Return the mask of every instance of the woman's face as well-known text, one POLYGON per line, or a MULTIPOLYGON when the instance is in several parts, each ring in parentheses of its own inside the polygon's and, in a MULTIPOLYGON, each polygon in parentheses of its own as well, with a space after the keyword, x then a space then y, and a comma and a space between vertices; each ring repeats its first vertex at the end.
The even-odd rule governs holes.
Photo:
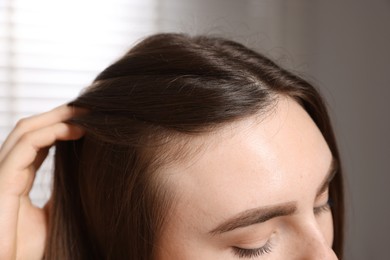
MULTIPOLYGON (((333 226, 331 212, 328 206, 328 185, 333 173, 331 152, 321 133, 307 113, 292 99, 280 97, 275 109, 261 118, 252 117, 229 125, 214 133, 202 138, 203 150, 194 156, 165 168, 162 173, 168 178, 168 184, 176 191, 175 204, 168 216, 167 222, 158 241, 156 259, 161 260, 182 259, 186 260, 213 259, 282 259, 337 259, 331 248, 333 237, 333 226)), ((192 145, 198 145, 197 140, 192 145)))

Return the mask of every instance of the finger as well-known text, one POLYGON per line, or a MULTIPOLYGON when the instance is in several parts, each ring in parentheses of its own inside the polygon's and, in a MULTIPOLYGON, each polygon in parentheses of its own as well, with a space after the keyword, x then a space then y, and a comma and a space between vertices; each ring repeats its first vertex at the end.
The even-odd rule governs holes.
POLYGON ((60 122, 56 124, 27 133, 20 138, 16 144, 0 164, 0 191, 5 189, 11 193, 20 195, 27 190, 26 189, 33 179, 33 174, 31 170, 34 163, 40 150, 44 148, 49 147, 57 140, 76 140, 83 136, 84 130, 80 127, 60 122))
POLYGON ((27 196, 28 196, 30 191, 32 188, 36 174, 43 162, 46 158, 48 154, 49 150, 49 148, 43 148, 38 152, 36 157, 33 163, 30 167, 29 172, 30 179, 28 182, 28 186, 26 186, 25 190, 22 195, 27 196))
POLYGON ((39 151, 36 158, 35 159, 33 165, 33 171, 38 171, 42 164, 46 158, 49 152, 49 148, 47 147, 48 148, 44 148, 39 151))
POLYGON ((25 190, 22 195, 28 196, 29 193, 33 185, 36 174, 36 173, 46 158, 49 151, 49 148, 43 148, 38 152, 36 157, 32 165, 26 170, 30 173, 27 173, 29 177, 28 184, 29 185, 25 187, 25 190))
POLYGON ((6 165, 12 165, 17 170, 22 170, 26 168, 31 165, 34 161, 40 149, 48 147, 54 144, 55 140, 74 140, 78 139, 83 136, 84 130, 80 127, 60 122, 56 124, 39 129, 32 132, 27 133, 21 137, 14 147, 7 156, 6 165), (23 160, 19 159, 23 157, 23 160))
POLYGON ((70 107, 66 105, 62 105, 56 108, 55 108, 50 111, 19 120, 14 129, 9 135, 6 140, 3 144, 0 151, 0 160, 4 157, 15 144, 20 137, 24 134, 29 131, 33 131, 39 128, 45 127, 58 122, 64 121, 74 116, 85 113, 88 110, 74 107, 70 107))
POLYGON ((85 109, 67 106, 68 105, 62 105, 56 108, 55 108, 50 111, 19 120, 14 129, 8 136, 0 149, 0 162, 17 142, 21 136, 28 132, 43 128, 59 122, 65 121, 75 116, 87 113, 88 111, 85 109))

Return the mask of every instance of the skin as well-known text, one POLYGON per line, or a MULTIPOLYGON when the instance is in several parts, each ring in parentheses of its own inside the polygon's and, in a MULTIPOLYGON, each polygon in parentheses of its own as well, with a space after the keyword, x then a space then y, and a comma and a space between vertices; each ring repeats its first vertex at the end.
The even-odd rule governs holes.
POLYGON ((159 173, 167 178, 171 189, 176 190, 175 205, 168 218, 165 226, 158 241, 155 258, 159 260, 178 259, 194 260, 199 259, 293 259, 338 259, 331 248, 333 237, 333 226, 331 212, 328 206, 328 189, 317 196, 319 187, 327 177, 332 160, 332 154, 320 131, 306 112, 292 98, 280 97, 274 109, 265 117, 253 116, 231 124, 218 131, 193 141, 190 145, 206 145, 201 153, 166 167, 159 173), (243 227, 219 234, 208 233, 222 223, 238 214, 255 208, 287 204, 296 206, 295 212, 290 215, 276 217, 264 222, 243 227), (252 255, 243 255, 236 252, 233 248, 256 249, 265 246, 267 249, 252 255))
POLYGON ((80 138, 84 133, 82 129, 62 122, 79 113, 84 113, 87 111, 73 109, 63 105, 45 113, 20 120, 16 126, 3 143, 0 150, 0 259, 8 260, 13 259, 42 259, 46 235, 49 203, 43 209, 34 206, 31 202, 29 196, 35 176, 35 174, 48 154, 48 150, 52 144, 57 140, 72 140, 80 138))

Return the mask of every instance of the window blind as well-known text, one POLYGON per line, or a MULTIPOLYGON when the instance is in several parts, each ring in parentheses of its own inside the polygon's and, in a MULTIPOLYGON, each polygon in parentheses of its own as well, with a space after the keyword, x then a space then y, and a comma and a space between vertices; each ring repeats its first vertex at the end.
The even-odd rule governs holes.
MULTIPOLYGON (((65 1, 53 0, 1 0, 0 5, 0 142, 1 144, 19 119, 51 109, 75 98, 84 87, 88 86, 97 74, 125 52, 135 42, 146 35, 158 31, 158 0, 69 0, 65 1)), ((38 172, 31 195, 34 204, 41 206, 46 202, 50 195, 50 186, 53 163, 53 149, 51 149, 48 158, 38 172)))

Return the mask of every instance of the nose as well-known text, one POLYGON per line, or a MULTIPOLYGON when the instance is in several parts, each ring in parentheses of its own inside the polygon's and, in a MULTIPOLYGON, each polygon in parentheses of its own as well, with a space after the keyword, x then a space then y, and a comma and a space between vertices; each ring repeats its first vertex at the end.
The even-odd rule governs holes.
POLYGON ((304 256, 300 259, 305 260, 336 260, 338 259, 332 248, 325 244, 321 241, 316 240, 318 239, 313 239, 308 241, 307 240, 305 247, 304 256))
POLYGON ((326 240, 317 223, 311 223, 308 224, 305 228, 301 242, 300 249, 301 247, 301 257, 298 259, 305 260, 336 260, 338 259, 335 253, 329 244, 326 240))

